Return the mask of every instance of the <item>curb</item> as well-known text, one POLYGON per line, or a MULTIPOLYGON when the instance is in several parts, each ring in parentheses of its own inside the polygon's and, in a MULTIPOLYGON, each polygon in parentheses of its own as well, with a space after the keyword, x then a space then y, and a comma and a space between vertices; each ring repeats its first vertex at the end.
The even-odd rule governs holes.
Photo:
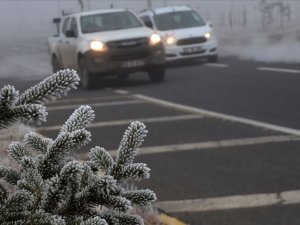
POLYGON ((162 213, 163 214, 159 214, 159 218, 163 223, 165 225, 189 225, 173 217, 170 217, 169 215, 162 213))

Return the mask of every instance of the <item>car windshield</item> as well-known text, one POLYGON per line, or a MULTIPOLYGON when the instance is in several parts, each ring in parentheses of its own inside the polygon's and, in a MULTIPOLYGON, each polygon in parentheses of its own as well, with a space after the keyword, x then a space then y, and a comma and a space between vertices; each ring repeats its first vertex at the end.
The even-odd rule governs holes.
POLYGON ((201 17, 198 13, 192 10, 187 10, 189 11, 181 11, 165 13, 155 15, 154 18, 155 23, 158 30, 167 30, 180 29, 192 27, 204 26, 205 24, 204 20, 201 17))
POLYGON ((107 31, 123 29, 139 27, 143 26, 141 22, 130 12, 128 11, 123 11, 125 12, 120 12, 106 13, 90 15, 85 16, 81 16, 81 27, 82 33, 91 33, 96 32, 107 31))

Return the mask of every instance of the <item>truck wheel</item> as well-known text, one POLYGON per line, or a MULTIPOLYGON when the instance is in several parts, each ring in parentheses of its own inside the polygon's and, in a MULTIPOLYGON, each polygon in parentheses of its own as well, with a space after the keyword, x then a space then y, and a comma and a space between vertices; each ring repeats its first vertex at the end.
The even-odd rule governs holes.
POLYGON ((51 61, 53 73, 55 73, 60 70, 61 70, 61 67, 56 56, 53 56, 51 61))
POLYGON ((79 64, 79 74, 82 87, 86 89, 91 89, 93 87, 93 83, 91 75, 86 66, 85 63, 84 59, 80 59, 79 64))
POLYGON ((209 61, 207 62, 213 63, 217 62, 218 58, 218 55, 211 55, 213 56, 208 56, 207 60, 209 61))
POLYGON ((165 76, 165 66, 161 65, 159 66, 155 66, 149 69, 148 73, 149 77, 149 79, 153 82, 160 82, 164 80, 165 76))

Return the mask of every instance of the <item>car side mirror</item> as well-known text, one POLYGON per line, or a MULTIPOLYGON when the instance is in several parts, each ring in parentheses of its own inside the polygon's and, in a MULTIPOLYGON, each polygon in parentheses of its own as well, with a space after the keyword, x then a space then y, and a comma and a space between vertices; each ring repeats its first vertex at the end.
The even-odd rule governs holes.
POLYGON ((67 38, 68 37, 76 37, 75 31, 73 30, 67 30, 65 34, 67 38))
POLYGON ((148 20, 144 22, 147 27, 152 28, 154 27, 152 22, 149 20, 148 20))

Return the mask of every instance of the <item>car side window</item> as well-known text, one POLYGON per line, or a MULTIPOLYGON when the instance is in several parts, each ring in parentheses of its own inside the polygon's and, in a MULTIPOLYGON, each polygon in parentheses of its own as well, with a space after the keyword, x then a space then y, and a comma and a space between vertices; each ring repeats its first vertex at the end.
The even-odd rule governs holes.
POLYGON ((78 29, 76 19, 73 17, 71 21, 70 28, 70 30, 74 32, 75 37, 79 36, 78 35, 78 29))
POLYGON ((65 19, 63 23, 62 32, 65 36, 67 29, 68 31, 68 26, 70 18, 68 17, 66 18, 65 19))

